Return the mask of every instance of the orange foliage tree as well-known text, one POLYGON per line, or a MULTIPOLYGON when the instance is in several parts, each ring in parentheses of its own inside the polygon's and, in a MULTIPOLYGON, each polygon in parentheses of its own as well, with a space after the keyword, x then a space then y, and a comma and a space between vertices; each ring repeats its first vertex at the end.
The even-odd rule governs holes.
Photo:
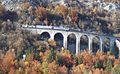
POLYGON ((58 66, 56 62, 57 61, 53 61, 51 64, 50 62, 48 66, 49 70, 49 74, 57 74, 57 70, 58 66))
POLYGON ((93 74, 102 74, 102 71, 97 68, 97 70, 96 68, 93 72, 93 74))
POLYGON ((60 13, 64 18, 65 19, 66 19, 68 12, 68 8, 66 6, 60 5, 60 13))
POLYGON ((21 9, 24 11, 28 10, 28 9, 30 6, 29 2, 24 2, 26 3, 21 4, 21 9))
POLYGON ((31 73, 29 74, 42 74, 41 65, 37 60, 33 61, 32 60, 32 64, 31 73))
POLYGON ((76 8, 72 8, 71 10, 71 14, 72 22, 74 22, 74 23, 78 21, 78 9, 76 8))
POLYGON ((82 52, 82 54, 84 61, 83 61, 86 65, 86 63, 90 65, 92 65, 93 60, 92 59, 92 55, 88 52, 90 51, 84 50, 86 51, 82 52))
POLYGON ((64 65, 69 68, 73 66, 72 65, 76 63, 69 51, 70 50, 65 50, 63 47, 60 53, 58 51, 57 55, 57 59, 56 57, 57 62, 61 65, 64 65))
POLYGON ((68 68, 67 70, 66 66, 64 66, 60 67, 62 66, 58 67, 57 72, 57 74, 68 74, 68 68))
POLYGON ((7 51, 7 53, 6 53, 2 62, 2 67, 4 72, 7 72, 13 67, 15 58, 15 53, 13 52, 7 51))
POLYGON ((72 74, 83 74, 82 70, 81 69, 80 65, 76 66, 75 66, 71 69, 73 69, 72 72, 72 74))
POLYGON ((43 7, 38 7, 38 9, 37 7, 35 11, 36 17, 37 17, 41 20, 46 18, 47 16, 47 12, 45 8, 43 7))
POLYGON ((57 5, 55 8, 56 13, 61 15, 64 19, 66 19, 68 14, 68 8, 66 6, 62 5, 57 5))

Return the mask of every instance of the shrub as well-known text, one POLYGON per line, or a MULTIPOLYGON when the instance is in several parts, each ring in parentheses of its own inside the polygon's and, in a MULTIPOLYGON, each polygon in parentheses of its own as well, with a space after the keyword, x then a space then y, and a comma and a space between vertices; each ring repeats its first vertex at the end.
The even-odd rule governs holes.
POLYGON ((55 49, 51 48, 50 53, 48 53, 47 61, 49 62, 53 62, 55 59, 56 54, 55 53, 55 49))
POLYGON ((93 74, 102 74, 102 71, 98 68, 96 68, 93 72, 93 74))
POLYGON ((80 54, 78 54, 77 57, 77 62, 78 64, 82 64, 83 62, 83 56, 80 54))
POLYGON ((110 58, 109 60, 108 58, 105 70, 106 74, 109 74, 111 72, 113 64, 113 62, 110 58))
POLYGON ((53 63, 49 63, 49 67, 48 65, 49 70, 49 74, 57 74, 58 65, 57 65, 56 61, 51 62, 53 63))
POLYGON ((94 65, 94 68, 103 68, 103 63, 99 60, 97 60, 94 65))
POLYGON ((83 73, 79 65, 78 66, 74 66, 72 69, 72 74, 83 74, 83 73))
POLYGON ((57 70, 57 74, 68 74, 68 68, 67 70, 66 66, 59 66, 57 70))
POLYGON ((117 66, 112 69, 112 74, 120 74, 120 64, 117 65, 117 66))
POLYGON ((47 61, 43 61, 42 66, 42 70, 43 74, 49 74, 48 64, 47 61))

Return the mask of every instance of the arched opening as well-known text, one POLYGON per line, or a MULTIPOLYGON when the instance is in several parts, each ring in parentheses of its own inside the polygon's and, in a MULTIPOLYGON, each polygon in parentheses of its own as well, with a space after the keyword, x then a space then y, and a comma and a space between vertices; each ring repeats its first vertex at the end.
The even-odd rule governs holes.
POLYGON ((40 40, 45 41, 46 41, 50 38, 50 34, 47 32, 43 32, 40 36, 40 40))
POLYGON ((93 54, 96 54, 97 51, 100 50, 100 39, 97 35, 96 37, 93 37, 92 42, 92 50, 93 54))
POLYGON ((114 45, 112 51, 116 58, 120 57, 119 56, 119 51, 120 45, 119 47, 120 43, 120 40, 117 39, 114 41, 114 45))
POLYGON ((81 52, 88 48, 88 46, 89 40, 87 35, 83 35, 82 37, 81 35, 80 42, 80 50, 81 52))
POLYGON ((76 52, 76 38, 75 34, 70 34, 69 36, 68 34, 67 41, 68 45, 67 43, 67 49, 71 51, 70 52, 75 54, 76 52))
POLYGON ((64 38, 62 34, 60 33, 58 33, 54 35, 54 39, 57 43, 59 47, 63 47, 63 40, 64 38))
POLYGON ((105 38, 103 42, 103 52, 106 53, 109 51, 110 51, 110 38, 105 38))

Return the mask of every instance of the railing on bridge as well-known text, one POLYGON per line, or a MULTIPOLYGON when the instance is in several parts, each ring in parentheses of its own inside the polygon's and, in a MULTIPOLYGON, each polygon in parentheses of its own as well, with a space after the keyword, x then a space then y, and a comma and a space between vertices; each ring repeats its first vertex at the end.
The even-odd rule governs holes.
POLYGON ((90 32, 79 30, 81 29, 72 29, 67 27, 61 26, 50 26, 36 25, 37 26, 33 25, 22 25, 22 28, 29 28, 42 29, 47 29, 58 30, 71 31, 80 32, 88 34, 96 35, 108 37, 113 37, 119 39, 120 39, 119 37, 115 37, 112 35, 98 34, 90 32))

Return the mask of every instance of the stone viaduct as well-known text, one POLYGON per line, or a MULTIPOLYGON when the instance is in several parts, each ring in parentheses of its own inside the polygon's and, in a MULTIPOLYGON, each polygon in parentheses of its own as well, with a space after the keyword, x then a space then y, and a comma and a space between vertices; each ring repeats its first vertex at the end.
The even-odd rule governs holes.
POLYGON ((64 46, 67 50, 68 46, 67 48, 68 44, 68 37, 71 35, 73 35, 75 39, 76 44, 75 47, 74 51, 75 49, 75 54, 78 54, 80 52, 81 42, 80 42, 82 37, 85 36, 86 36, 86 37, 88 40, 88 48, 91 53, 93 48, 92 45, 92 43, 95 38, 98 38, 99 40, 99 50, 102 51, 103 51, 104 41, 106 38, 109 39, 109 47, 112 49, 114 46, 115 40, 119 38, 117 38, 112 36, 99 35, 85 32, 83 32, 76 30, 71 30, 68 28, 59 27, 47 26, 39 26, 41 25, 33 26, 29 26, 25 25, 23 26, 22 27, 22 28, 30 31, 33 33, 35 33, 41 35, 45 33, 45 35, 49 35, 51 39, 55 39, 55 35, 59 34, 60 35, 64 38, 62 40, 63 44, 63 48, 64 46))

